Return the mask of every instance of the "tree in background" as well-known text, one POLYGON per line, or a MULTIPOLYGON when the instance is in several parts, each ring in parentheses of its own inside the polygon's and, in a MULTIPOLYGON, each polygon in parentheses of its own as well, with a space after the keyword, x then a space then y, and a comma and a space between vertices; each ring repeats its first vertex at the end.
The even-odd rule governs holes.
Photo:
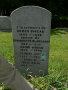
POLYGON ((65 0, 24 0, 24 5, 37 5, 45 8, 51 11, 52 13, 52 26, 53 28, 58 27, 68 27, 68 10, 67 6, 68 8, 67 1, 65 0))
POLYGON ((21 6, 22 5, 24 5, 20 2, 22 1, 16 0, 1 0, 0 3, 0 13, 1 15, 5 15, 9 16, 12 11, 17 8, 21 6))
POLYGON ((65 27, 68 26, 67 24, 68 22, 68 10, 67 5, 68 7, 67 2, 66 0, 0 0, 0 15, 4 15, 9 16, 12 11, 17 8, 22 6, 29 5, 34 5, 43 7, 51 11, 52 13, 52 24, 53 22, 52 27, 60 26, 63 26, 64 24, 65 27), (63 23, 60 23, 61 22, 63 23))

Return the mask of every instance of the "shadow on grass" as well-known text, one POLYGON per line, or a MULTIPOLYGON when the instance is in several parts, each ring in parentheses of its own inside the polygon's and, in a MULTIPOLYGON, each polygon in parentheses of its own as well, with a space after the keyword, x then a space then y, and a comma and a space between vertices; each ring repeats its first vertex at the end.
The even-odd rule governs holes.
POLYGON ((3 88, 5 89, 1 89, 4 90, 12 90, 8 88, 3 88))
POLYGON ((64 34, 68 33, 68 30, 61 30, 51 29, 51 35, 53 35, 64 34))
POLYGON ((0 32, 12 32, 12 30, 0 30, 0 32))

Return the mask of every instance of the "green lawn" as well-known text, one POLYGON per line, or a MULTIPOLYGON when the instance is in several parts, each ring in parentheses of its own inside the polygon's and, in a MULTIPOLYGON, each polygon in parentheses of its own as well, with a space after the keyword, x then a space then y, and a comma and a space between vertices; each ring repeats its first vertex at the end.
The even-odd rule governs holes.
MULTIPOLYGON (((40 90, 48 90, 48 89, 53 87, 58 89, 59 90, 68 90, 68 86, 67 88, 68 84, 68 31, 60 30, 52 30, 51 32, 50 47, 49 62, 49 74, 43 77, 34 77, 30 79, 29 80, 32 84, 40 90)), ((13 49, 12 34, 11 32, 0 32, 0 55, 4 56, 4 57, 10 61, 12 63, 14 63, 14 58, 13 49)), ((9 90, 7 89, 2 89, 5 90, 9 90)))

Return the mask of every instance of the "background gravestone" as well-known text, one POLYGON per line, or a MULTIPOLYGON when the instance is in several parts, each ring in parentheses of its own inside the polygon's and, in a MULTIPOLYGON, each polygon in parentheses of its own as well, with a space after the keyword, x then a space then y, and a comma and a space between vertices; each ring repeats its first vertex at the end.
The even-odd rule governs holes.
POLYGON ((21 7, 12 12, 11 16, 12 26, 13 37, 14 45, 14 49, 15 65, 17 69, 20 69, 18 70, 22 73, 26 73, 31 72, 35 75, 43 75, 47 74, 48 70, 48 63, 49 51, 50 35, 51 19, 51 13, 47 10, 43 8, 36 6, 24 6, 22 7, 21 7))
POLYGON ((12 30, 11 25, 11 21, 9 16, 0 16, 0 31, 4 31, 9 32, 12 30))

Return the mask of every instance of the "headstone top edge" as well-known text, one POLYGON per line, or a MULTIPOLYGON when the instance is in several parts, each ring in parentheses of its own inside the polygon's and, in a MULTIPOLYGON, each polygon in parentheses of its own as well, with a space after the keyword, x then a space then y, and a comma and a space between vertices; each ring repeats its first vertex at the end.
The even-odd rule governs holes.
POLYGON ((1 17, 11 17, 9 16, 0 16, 1 17))
POLYGON ((51 15, 51 12, 48 10, 44 8, 43 7, 30 5, 31 6, 23 6, 18 8, 13 11, 12 12, 10 15, 11 17, 13 13, 20 9, 25 8, 31 7, 34 8, 40 8, 38 9, 42 8, 40 9, 45 10, 51 15))

